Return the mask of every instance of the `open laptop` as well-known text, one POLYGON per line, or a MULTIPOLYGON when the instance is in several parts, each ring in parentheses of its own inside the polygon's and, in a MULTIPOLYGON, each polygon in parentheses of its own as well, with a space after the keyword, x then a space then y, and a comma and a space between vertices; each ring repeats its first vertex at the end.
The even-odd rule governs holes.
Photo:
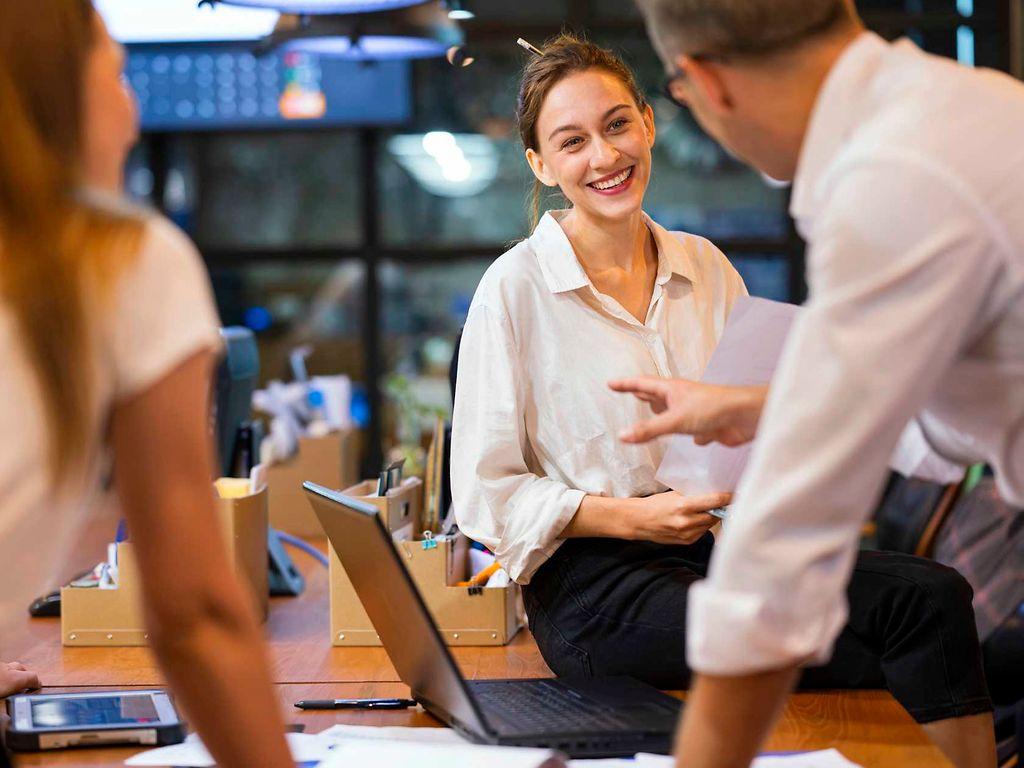
POLYGON ((464 680, 416 587, 405 568, 376 508, 307 481, 302 485, 316 513, 402 681, 409 686, 413 698, 430 713, 476 743, 552 748, 574 757, 604 757, 631 756, 639 752, 668 753, 681 707, 681 702, 629 677, 573 679, 464 680))

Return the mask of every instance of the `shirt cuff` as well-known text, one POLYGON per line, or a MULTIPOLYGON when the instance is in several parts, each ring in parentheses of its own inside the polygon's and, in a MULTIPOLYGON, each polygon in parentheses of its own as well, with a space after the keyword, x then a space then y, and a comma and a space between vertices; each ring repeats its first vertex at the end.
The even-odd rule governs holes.
POLYGON ((800 599, 806 595, 783 597, 716 587, 709 579, 691 586, 687 599, 687 658, 689 666, 696 672, 721 676, 738 676, 798 666, 823 664, 830 658, 834 641, 847 619, 847 607, 845 596, 835 604, 824 606, 800 599))
POLYGON ((564 541, 561 534, 575 515, 587 493, 578 489, 567 489, 562 493, 557 516, 548 523, 547 527, 550 537, 544 537, 540 545, 527 551, 521 558, 509 558, 510 562, 506 563, 499 557, 498 559, 514 581, 522 585, 528 585, 534 573, 554 554, 564 541))

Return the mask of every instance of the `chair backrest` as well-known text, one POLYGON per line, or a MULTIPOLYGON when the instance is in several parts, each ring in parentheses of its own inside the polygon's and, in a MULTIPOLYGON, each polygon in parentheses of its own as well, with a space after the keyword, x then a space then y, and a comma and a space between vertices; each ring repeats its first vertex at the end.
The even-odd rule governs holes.
MULTIPOLYGON (((445 465, 442 474, 442 488, 441 509, 443 515, 450 507, 452 499, 450 470, 451 464, 451 421, 445 425, 443 460, 445 465)), ((459 352, 461 345, 463 331, 461 328, 455 340, 453 354, 449 368, 449 378, 452 400, 454 402, 456 388, 459 352)))
POLYGON ((951 512, 959 495, 960 484, 945 485, 914 478, 907 478, 893 472, 875 514, 877 549, 901 552, 931 558, 939 531, 951 512))

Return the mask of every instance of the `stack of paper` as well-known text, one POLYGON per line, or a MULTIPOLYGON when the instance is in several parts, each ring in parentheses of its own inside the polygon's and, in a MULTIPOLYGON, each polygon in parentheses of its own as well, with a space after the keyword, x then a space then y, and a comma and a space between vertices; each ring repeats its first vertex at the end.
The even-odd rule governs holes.
MULTIPOLYGON (((196 733, 192 733, 182 743, 146 751, 135 755, 124 762, 129 766, 173 766, 183 768, 213 768, 216 764, 196 733)), ((286 734, 293 759, 298 763, 315 764, 325 760, 337 744, 336 740, 326 736, 295 733, 286 734)))
MULTIPOLYGON (((412 768, 614 768, 675 768, 675 759, 667 756, 640 754, 634 759, 566 760, 553 750, 482 746, 473 745, 453 730, 445 728, 386 727, 336 725, 318 734, 288 734, 287 739, 296 763, 315 768, 412 768)), ((125 762, 131 766, 166 766, 212 768, 215 764, 196 734, 191 734, 184 743, 140 753, 125 762)), ((860 768, 833 749, 822 751, 757 758, 750 768, 860 768)))
MULTIPOLYGON (((861 768, 856 764, 851 762, 834 749, 820 751, 783 755, 761 756, 752 763, 751 768, 861 768)), ((638 754, 635 759, 595 760, 574 760, 569 763, 570 768, 675 768, 676 763, 674 758, 660 755, 638 754)))
POLYGON ((339 741, 348 739, 357 740, 420 742, 447 744, 467 744, 471 743, 456 731, 450 728, 388 726, 365 726, 342 724, 337 724, 319 733, 320 736, 339 741))
POLYGON ((451 768, 455 766, 470 768, 478 766, 482 768, 565 768, 566 764, 561 756, 551 750, 522 748, 479 746, 464 744, 431 744, 422 742, 367 740, 350 740, 343 742, 319 768, 351 768, 355 766, 372 766, 376 768, 451 768))

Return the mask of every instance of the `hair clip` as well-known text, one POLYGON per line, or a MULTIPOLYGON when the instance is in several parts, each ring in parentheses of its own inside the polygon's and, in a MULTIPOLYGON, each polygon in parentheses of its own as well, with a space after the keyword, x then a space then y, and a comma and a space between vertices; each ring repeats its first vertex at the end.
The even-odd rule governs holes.
POLYGON ((518 38, 517 44, 529 52, 539 57, 543 57, 545 53, 523 38, 518 38))

